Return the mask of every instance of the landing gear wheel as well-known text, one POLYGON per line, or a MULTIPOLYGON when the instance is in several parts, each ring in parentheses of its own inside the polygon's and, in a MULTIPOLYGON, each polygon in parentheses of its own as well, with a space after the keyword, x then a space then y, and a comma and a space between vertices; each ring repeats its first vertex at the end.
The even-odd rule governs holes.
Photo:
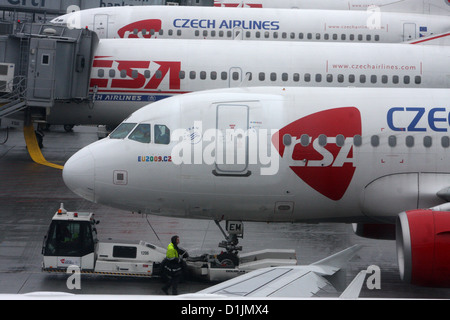
POLYGON ((217 260, 219 261, 221 267, 228 268, 233 268, 238 265, 239 265, 239 260, 236 254, 225 252, 226 253, 222 253, 217 256, 217 260))

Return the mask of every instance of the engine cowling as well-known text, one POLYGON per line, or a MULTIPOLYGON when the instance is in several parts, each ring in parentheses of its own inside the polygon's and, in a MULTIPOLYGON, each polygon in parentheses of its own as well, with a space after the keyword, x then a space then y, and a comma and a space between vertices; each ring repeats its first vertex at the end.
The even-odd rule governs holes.
POLYGON ((403 281, 416 285, 434 287, 450 287, 450 212, 436 211, 430 210, 415 210, 403 212, 398 216, 396 227, 396 232, 397 254, 400 276, 403 281))

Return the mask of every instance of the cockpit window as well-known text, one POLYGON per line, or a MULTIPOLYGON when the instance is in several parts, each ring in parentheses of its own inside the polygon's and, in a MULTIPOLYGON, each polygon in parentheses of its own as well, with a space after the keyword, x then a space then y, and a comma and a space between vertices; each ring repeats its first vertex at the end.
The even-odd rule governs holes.
POLYGON ((130 134, 129 138, 130 140, 134 140, 143 143, 150 143, 150 124, 139 124, 134 131, 130 134))
POLYGON ((169 144, 170 142, 170 130, 167 126, 163 125, 156 125, 154 127, 154 131, 155 137, 154 137, 156 145, 157 144, 169 144))
POLYGON ((124 139, 133 129, 136 125, 136 123, 122 123, 111 133, 109 137, 112 139, 124 139))

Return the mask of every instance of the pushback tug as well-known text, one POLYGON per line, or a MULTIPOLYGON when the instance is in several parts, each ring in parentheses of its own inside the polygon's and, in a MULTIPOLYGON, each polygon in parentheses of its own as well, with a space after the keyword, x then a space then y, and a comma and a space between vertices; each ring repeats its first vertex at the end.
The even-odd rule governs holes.
MULTIPOLYGON (((117 242, 113 240, 101 241, 97 240, 97 232, 96 225, 100 222, 94 219, 94 214, 90 212, 72 212, 65 210, 62 203, 61 206, 53 217, 42 247, 43 261, 42 270, 46 272, 67 272, 68 267, 77 266, 82 274, 94 274, 135 277, 155 277, 162 275, 162 264, 165 257, 165 249, 144 241, 117 242)), ((226 236, 227 240, 218 245, 226 248, 226 252, 216 255, 206 254, 196 257, 187 257, 186 261, 188 276, 214 281, 223 281, 260 268, 297 264, 295 250, 273 250, 269 249, 242 254, 237 254, 243 247, 237 246, 237 235, 226 236)))

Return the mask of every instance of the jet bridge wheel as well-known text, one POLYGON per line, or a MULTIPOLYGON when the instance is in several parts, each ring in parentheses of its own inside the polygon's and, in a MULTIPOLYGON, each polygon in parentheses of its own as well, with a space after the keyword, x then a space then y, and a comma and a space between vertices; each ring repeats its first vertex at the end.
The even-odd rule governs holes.
POLYGON ((227 252, 223 252, 217 256, 217 260, 219 261, 221 267, 227 268, 234 267, 238 265, 239 265, 239 259, 236 254, 231 253, 227 252))

